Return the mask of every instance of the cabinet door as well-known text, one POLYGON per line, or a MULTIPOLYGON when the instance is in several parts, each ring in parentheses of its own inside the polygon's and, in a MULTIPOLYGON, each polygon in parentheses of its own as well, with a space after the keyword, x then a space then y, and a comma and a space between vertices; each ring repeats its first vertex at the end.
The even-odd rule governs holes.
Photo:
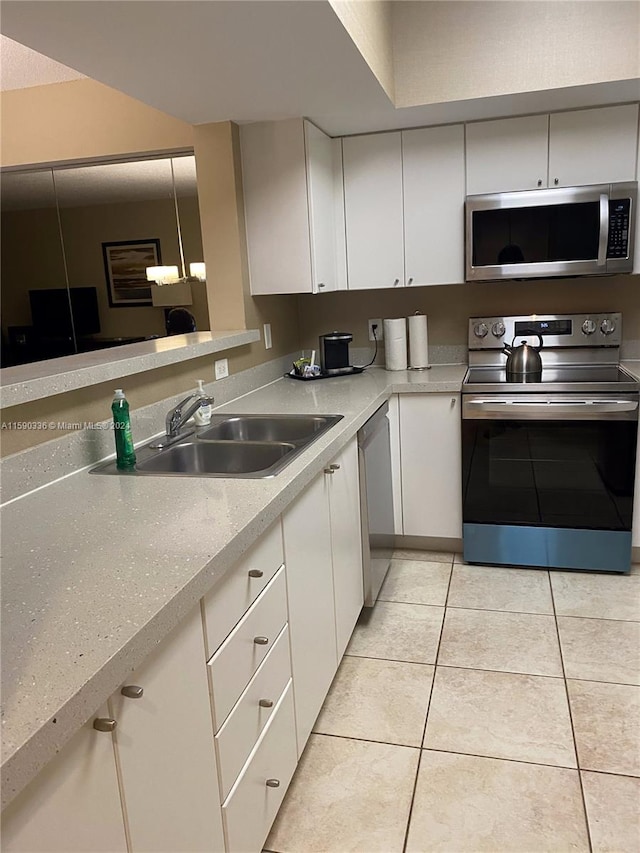
POLYGON ((337 215, 342 202, 342 180, 341 157, 339 156, 340 140, 333 140, 306 120, 304 124, 306 154, 312 277, 313 292, 327 292, 341 289, 341 283, 338 278, 339 254, 345 252, 344 231, 341 242, 338 228, 337 215))
POLYGON ((395 132, 343 138, 343 151, 348 282, 348 289, 390 288, 404 283, 401 133, 395 132))
POLYGON ((241 131, 242 168, 251 294, 290 293, 312 292, 309 222, 303 123, 301 118, 277 122, 260 122, 242 126, 241 131))
POLYGON ((201 611, 198 605, 129 678, 126 685, 142 686, 144 693, 139 699, 127 698, 120 693, 114 695, 110 703, 118 723, 115 736, 120 763, 124 797, 128 814, 132 851, 167 852, 206 851, 220 853, 224 846, 210 704, 209 699, 201 611))
POLYGON ((405 247, 405 272, 407 285, 422 285, 464 282, 464 211, 465 189, 464 164, 464 125, 449 126, 402 131, 405 247))
MULTIPOLYGON (((127 850, 123 816, 116 772, 112 734, 93 730, 93 717, 46 766, 34 780, 2 813, 2 848, 5 853, 96 853, 113 853, 127 850)), ((108 717, 107 707, 97 711, 96 717, 108 717)))
MULTIPOLYGON (((633 274, 640 274, 640 217, 638 214, 637 204, 636 206, 635 215, 635 234, 634 257, 634 263, 633 274)), ((639 134, 636 163, 636 175, 635 180, 640 181, 640 136, 639 134)), ((639 542, 640 540, 640 532, 639 534, 639 542)))
POLYGON ((547 186, 548 136, 548 114, 466 124, 466 165, 467 195, 534 189, 547 186))
POLYGON ((629 181, 635 180, 635 174, 638 127, 638 104, 627 105, 552 114, 550 118, 549 149, 549 186, 568 186, 629 181))
POLYGON ((342 658, 363 605, 363 579, 358 460, 357 442, 354 438, 329 468, 335 472, 330 477, 330 509, 337 648, 338 659, 342 658))
POLYGON ((461 508, 461 419, 459 394, 400 394, 400 428, 402 471, 403 529, 405 535, 460 539, 462 533, 461 508))
POLYGON ((337 662, 330 522, 329 517, 329 475, 321 473, 283 515, 283 528, 289 614, 289 622, 297 733, 298 755, 302 752, 337 668, 337 662))

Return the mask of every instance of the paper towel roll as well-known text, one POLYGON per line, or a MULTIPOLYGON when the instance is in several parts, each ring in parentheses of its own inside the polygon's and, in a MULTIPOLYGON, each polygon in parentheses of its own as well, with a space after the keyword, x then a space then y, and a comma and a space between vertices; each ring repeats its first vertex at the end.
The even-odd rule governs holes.
POLYGON ((407 370, 407 331, 406 318, 399 318, 397 319, 384 319, 385 363, 386 370, 407 370))
POLYGON ((425 368, 429 366, 428 347, 427 315, 416 314, 408 317, 409 341, 409 363, 412 368, 425 368))

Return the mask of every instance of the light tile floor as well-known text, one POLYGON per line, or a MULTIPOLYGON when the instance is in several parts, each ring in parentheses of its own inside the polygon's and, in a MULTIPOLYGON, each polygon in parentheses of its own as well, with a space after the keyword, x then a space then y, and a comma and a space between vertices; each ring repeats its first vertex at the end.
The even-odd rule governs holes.
POLYGON ((640 852, 640 566, 627 576, 466 566, 457 554, 403 551, 397 552, 375 608, 361 617, 264 849, 278 853, 430 853, 581 851, 628 853, 640 852))

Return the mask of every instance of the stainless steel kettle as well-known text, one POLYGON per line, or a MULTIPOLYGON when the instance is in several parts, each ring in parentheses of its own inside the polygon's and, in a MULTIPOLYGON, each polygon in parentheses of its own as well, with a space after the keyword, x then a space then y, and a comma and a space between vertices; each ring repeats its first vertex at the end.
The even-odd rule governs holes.
POLYGON ((507 356, 506 369, 507 377, 514 381, 540 380, 542 370, 542 362, 540 351, 543 347, 543 339, 541 335, 532 332, 539 338, 539 346, 535 347, 522 340, 520 345, 514 348, 515 334, 510 345, 505 343, 502 352, 507 356))

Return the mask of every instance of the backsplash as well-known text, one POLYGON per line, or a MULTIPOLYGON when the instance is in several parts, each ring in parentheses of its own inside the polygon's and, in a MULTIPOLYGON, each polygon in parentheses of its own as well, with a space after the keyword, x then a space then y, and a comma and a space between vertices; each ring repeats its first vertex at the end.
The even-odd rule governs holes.
POLYGON ((319 335, 335 329, 352 332, 354 348, 366 348, 373 355, 372 344, 368 341, 367 322, 369 318, 402 317, 419 311, 428 315, 430 361, 434 363, 466 361, 468 317, 546 313, 570 313, 606 311, 617 311, 623 314, 623 330, 622 359, 640 358, 640 275, 626 275, 613 277, 497 282, 330 293, 319 296, 299 295, 298 300, 301 345, 306 348, 317 347, 319 335))

